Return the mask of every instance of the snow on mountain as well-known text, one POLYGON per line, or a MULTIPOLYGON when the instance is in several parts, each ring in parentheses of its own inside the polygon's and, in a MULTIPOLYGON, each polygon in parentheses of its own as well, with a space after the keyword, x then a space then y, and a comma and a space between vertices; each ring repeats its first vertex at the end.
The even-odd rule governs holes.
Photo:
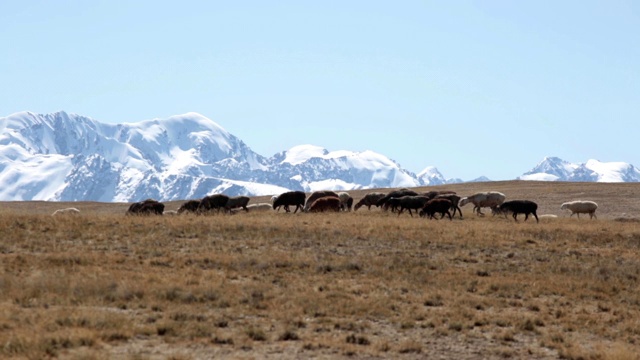
MULTIPOLYGON (((234 195, 269 195, 291 190, 343 190, 434 185, 462 182, 459 178, 446 180, 435 167, 428 167, 416 175, 385 156, 368 150, 357 152, 344 150, 332 151, 313 145, 300 145, 266 158, 252 151, 246 144, 213 121, 197 113, 192 113, 134 123, 104 124, 90 118, 60 111, 52 114, 16 113, 0 119, 0 200, 27 200, 127 202, 153 198, 163 201, 198 198, 215 193, 234 195)), ((632 165, 620 162, 605 163, 592 159, 583 164, 572 164, 555 157, 548 157, 519 179, 528 180, 585 181, 617 182, 622 181, 640 181, 640 171, 632 165)), ((485 176, 474 181, 490 181, 485 176)))
POLYGON ((640 181, 640 171, 632 165, 622 162, 602 162, 592 159, 582 164, 574 164, 555 157, 546 157, 530 171, 517 178, 523 180, 558 181, 608 182, 635 182, 640 181))
POLYGON ((417 177, 421 185, 439 185, 447 183, 446 179, 441 174, 436 167, 429 166, 417 174, 417 177))
POLYGON ((239 139, 211 120, 199 114, 192 113, 134 123, 104 124, 90 118, 60 111, 52 114, 18 113, 0 119, 0 183, 4 185, 0 191, 0 200, 109 201, 126 202, 149 198, 165 200, 200 198, 209 194, 223 192, 230 195, 269 195, 291 190, 312 191, 322 189, 345 190, 381 187, 413 187, 421 184, 414 174, 403 169, 396 162, 372 151, 353 152, 344 150, 331 152, 321 147, 310 145, 297 146, 268 158, 255 153, 239 139))

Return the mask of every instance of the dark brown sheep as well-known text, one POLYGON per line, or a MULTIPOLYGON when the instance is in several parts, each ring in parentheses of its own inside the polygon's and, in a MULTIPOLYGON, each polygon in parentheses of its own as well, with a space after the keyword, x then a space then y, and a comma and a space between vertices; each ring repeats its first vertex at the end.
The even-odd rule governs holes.
POLYGON ((126 214, 129 215, 149 215, 154 214, 161 215, 163 214, 165 205, 155 200, 151 199, 146 199, 146 200, 139 202, 134 203, 130 205, 126 214))
POLYGON ((200 200, 189 200, 182 204, 177 211, 178 214, 183 214, 181 213, 187 212, 196 213, 200 204, 200 200))
POLYGON ((326 196, 315 200, 311 205, 308 211, 311 212, 317 212, 332 211, 339 212, 341 208, 340 199, 336 197, 330 196, 326 196))
POLYGON ((459 212, 460 218, 462 218, 463 217, 459 204, 461 197, 455 194, 440 194, 435 197, 436 198, 441 198, 450 200, 452 204, 451 208, 453 212, 452 216, 455 217, 456 211, 459 212))
POLYGON ((377 202, 381 199, 387 195, 385 193, 377 192, 373 192, 367 194, 355 204, 354 209, 356 212, 359 208, 363 206, 367 206, 368 210, 371 210, 371 206, 376 206, 377 202))
POLYGON ((306 194, 301 191, 289 191, 281 194, 274 199, 272 204, 274 210, 278 210, 280 206, 283 206, 286 212, 290 212, 289 206, 296 206, 294 213, 296 213, 300 209, 302 212, 305 202, 306 194))
POLYGON ((452 204, 450 200, 443 198, 435 198, 428 201, 419 213, 420 216, 426 216, 431 219, 435 219, 435 214, 440 212, 441 216, 441 220, 445 214, 448 215, 449 219, 452 220, 451 214, 449 211, 452 206, 452 204))
POLYGON ((229 198, 227 195, 221 194, 215 194, 213 195, 205 196, 200 202, 197 211, 199 214, 203 214, 208 213, 216 209, 218 212, 225 207, 229 198))
POLYGON ((386 211, 389 207, 387 203, 390 199, 395 198, 399 198, 403 196, 416 196, 420 195, 416 192, 411 190, 406 189, 402 189, 394 191, 393 191, 389 193, 378 201, 375 206, 382 207, 386 211))
POLYGON ((417 212, 420 208, 421 210, 430 199, 424 196, 404 196, 400 197, 398 202, 399 208, 398 217, 406 208, 408 211, 412 218, 413 216, 411 209, 417 212))
POLYGON ((327 196, 333 196, 337 198, 339 198, 339 194, 333 191, 326 190, 324 191, 316 191, 312 193, 311 194, 307 199, 304 207, 304 211, 309 211, 310 208, 314 201, 320 198, 327 196))
POLYGON ((246 196, 238 196, 234 197, 230 197, 227 202, 225 206, 226 211, 230 211, 237 208, 241 208, 245 210, 247 212, 249 211, 247 207, 248 204, 250 200, 250 198, 246 196))

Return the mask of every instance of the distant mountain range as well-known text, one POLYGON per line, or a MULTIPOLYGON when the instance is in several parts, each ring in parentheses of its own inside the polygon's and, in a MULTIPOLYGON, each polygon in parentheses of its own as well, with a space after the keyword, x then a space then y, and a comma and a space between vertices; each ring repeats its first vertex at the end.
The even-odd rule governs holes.
MULTIPOLYGON (((0 119, 0 200, 98 201, 109 202, 128 202, 151 198, 163 201, 198 198, 214 193, 233 195, 269 195, 291 190, 313 191, 323 189, 343 190, 396 187, 411 187, 464 182, 460 179, 445 179, 437 169, 431 166, 416 174, 401 168, 399 164, 383 155, 370 151, 330 151, 318 146, 300 145, 267 158, 252 151, 244 142, 204 116, 194 113, 128 124, 104 124, 87 117, 63 112, 48 114, 21 112, 0 119)), ((640 171, 631 165, 623 163, 606 163, 590 160, 585 164, 571 164, 557 158, 545 158, 539 165, 518 179, 526 180, 587 181, 640 181, 640 171)), ((474 181, 491 181, 484 176, 474 181)))

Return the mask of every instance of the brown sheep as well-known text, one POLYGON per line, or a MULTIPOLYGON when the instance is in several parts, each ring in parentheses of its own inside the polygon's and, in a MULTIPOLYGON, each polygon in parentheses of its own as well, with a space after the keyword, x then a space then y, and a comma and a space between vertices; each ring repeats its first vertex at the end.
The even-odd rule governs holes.
POLYGON ((339 198, 339 194, 333 191, 325 190, 327 191, 316 191, 311 194, 307 199, 304 207, 304 211, 309 211, 310 208, 314 201, 320 198, 327 196, 333 196, 337 198, 339 198))
POLYGON ((187 201, 181 205, 177 211, 178 214, 182 214, 183 212, 187 212, 196 213, 200 204, 200 200, 189 200, 187 201))
POLYGON ((331 211, 340 212, 340 199, 336 197, 330 196, 326 196, 315 200, 311 205, 308 212, 318 212, 331 211))

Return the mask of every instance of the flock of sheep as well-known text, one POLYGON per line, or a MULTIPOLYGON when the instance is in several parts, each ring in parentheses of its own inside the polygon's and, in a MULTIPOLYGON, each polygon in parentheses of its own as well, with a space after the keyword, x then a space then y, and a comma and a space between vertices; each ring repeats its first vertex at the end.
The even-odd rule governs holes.
MULTIPOLYGON (((457 212, 462 219, 461 207, 473 203, 473 212, 480 216, 484 215, 481 208, 490 208, 494 215, 511 215, 516 222, 518 214, 524 214, 526 221, 531 214, 539 222, 537 212, 538 204, 529 200, 514 200, 506 201, 506 196, 502 193, 494 191, 477 193, 463 198, 452 191, 432 191, 421 193, 408 189, 400 189, 388 193, 372 192, 367 194, 353 206, 354 199, 347 192, 317 191, 307 196, 303 191, 290 191, 272 197, 271 204, 265 203, 249 204, 250 198, 246 196, 229 197, 223 194, 210 195, 198 200, 190 200, 183 203, 177 211, 164 211, 165 206, 160 202, 150 199, 131 204, 126 214, 163 215, 188 213, 203 214, 214 212, 261 211, 279 211, 281 207, 286 212, 298 212, 352 211, 356 211, 364 205, 370 210, 372 206, 397 213, 399 217, 405 210, 413 217, 414 212, 421 217, 435 218, 436 214, 440 214, 441 219, 447 215, 451 221, 457 212)), ((561 204, 561 210, 570 210, 572 215, 589 214, 591 219, 596 218, 595 212, 599 206, 594 202, 578 200, 561 204)), ((76 208, 56 210, 53 215, 64 213, 78 213, 76 208)), ((555 215, 542 215, 550 217, 555 215)))

